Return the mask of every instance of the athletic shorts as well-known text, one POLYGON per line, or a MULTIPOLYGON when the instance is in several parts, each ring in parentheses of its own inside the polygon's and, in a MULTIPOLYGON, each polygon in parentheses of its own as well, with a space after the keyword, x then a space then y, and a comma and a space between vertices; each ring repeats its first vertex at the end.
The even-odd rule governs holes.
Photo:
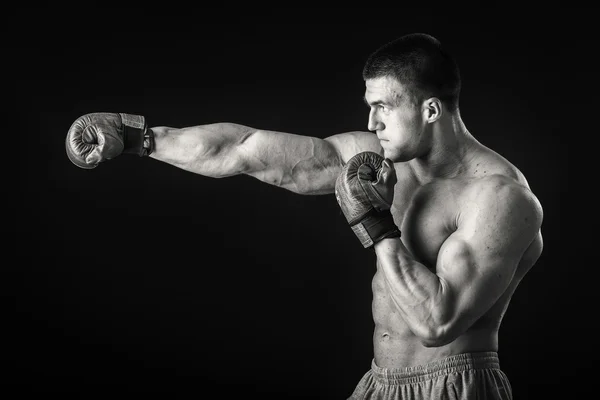
POLYGON ((363 377, 348 400, 384 399, 439 400, 502 399, 512 399, 512 389, 505 373, 500 369, 498 356, 496 352, 479 352, 475 353, 466 353, 452 356, 427 364, 412 367, 391 369, 378 367, 373 359, 370 369, 363 377))

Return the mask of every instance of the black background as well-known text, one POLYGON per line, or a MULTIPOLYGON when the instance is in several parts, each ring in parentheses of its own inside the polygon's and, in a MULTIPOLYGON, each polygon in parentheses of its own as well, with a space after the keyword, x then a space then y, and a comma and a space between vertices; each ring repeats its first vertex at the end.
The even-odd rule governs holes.
POLYGON ((363 104, 364 84, 360 75, 363 62, 376 47, 402 34, 419 31, 436 35, 458 59, 463 78, 461 111, 468 128, 478 139, 512 161, 525 174, 544 207, 544 254, 515 294, 500 332, 500 363, 512 382, 516 400, 586 391, 592 366, 589 344, 593 331, 582 305, 591 302, 593 292, 574 270, 565 213, 569 191, 570 131, 564 121, 576 117, 567 110, 582 99, 568 92, 579 69, 568 60, 593 41, 590 37, 570 38, 587 26, 564 10, 543 10, 531 15, 502 8, 449 13, 430 9, 392 11, 383 4, 365 5, 364 10, 324 9, 217 9, 162 7, 122 8, 93 3, 88 9, 22 8, 9 12, 6 28, 8 87, 12 88, 17 145, 3 150, 12 161, 6 172, 19 180, 5 214, 10 222, 3 276, 6 312, 2 357, 5 371, 1 379, 17 398, 58 392, 62 398, 202 398, 345 399, 370 365, 372 355, 371 278, 374 272, 374 255, 362 249, 343 219, 333 196, 301 196, 245 176, 216 179, 198 176, 148 158, 122 156, 89 171, 76 168, 65 156, 64 139, 71 122, 84 113, 101 111, 145 114, 150 125, 187 126, 223 121, 323 138, 336 133, 366 129, 367 111, 363 104))

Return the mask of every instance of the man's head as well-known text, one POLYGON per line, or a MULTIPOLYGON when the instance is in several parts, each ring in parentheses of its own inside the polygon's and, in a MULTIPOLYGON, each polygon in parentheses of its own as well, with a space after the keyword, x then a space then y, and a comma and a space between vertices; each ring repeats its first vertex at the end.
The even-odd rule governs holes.
POLYGON ((400 37, 382 46, 369 56, 363 69, 363 79, 368 80, 386 77, 395 79, 401 84, 414 103, 418 104, 430 97, 435 97, 442 101, 446 111, 453 112, 458 108, 458 104, 461 85, 460 75, 458 66, 452 56, 445 51, 437 39, 429 35, 421 33, 415 33, 400 37))
POLYGON ((430 35, 416 33, 403 36, 384 45, 371 54, 367 60, 363 69, 363 75, 366 85, 365 100, 370 107, 368 129, 377 132, 387 156, 394 161, 405 161, 415 157, 427 150, 427 137, 433 122, 438 121, 445 112, 448 116, 457 111, 461 84, 458 66, 452 57, 442 49, 440 42, 430 35))

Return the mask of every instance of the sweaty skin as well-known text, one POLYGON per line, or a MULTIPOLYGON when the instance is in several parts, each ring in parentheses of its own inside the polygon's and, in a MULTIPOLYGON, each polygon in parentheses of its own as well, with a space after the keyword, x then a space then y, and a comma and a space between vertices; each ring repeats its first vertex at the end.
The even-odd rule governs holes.
POLYGON ((184 128, 154 127, 156 147, 151 157, 191 172, 215 178, 244 174, 300 194, 333 194, 336 179, 345 163, 359 152, 373 151, 394 161, 397 178, 391 211, 402 237, 385 239, 375 245, 376 265, 372 282, 373 297, 372 310, 375 326, 373 338, 374 360, 379 367, 394 368, 416 366, 458 353, 498 350, 498 332, 503 316, 520 281, 540 256, 543 246, 541 233, 542 209, 522 173, 506 159, 480 143, 467 131, 458 112, 445 111, 439 99, 430 99, 416 106, 406 96, 401 85, 388 77, 366 81, 365 101, 369 108, 368 132, 357 131, 337 134, 324 139, 259 129, 232 123, 221 123, 184 128))

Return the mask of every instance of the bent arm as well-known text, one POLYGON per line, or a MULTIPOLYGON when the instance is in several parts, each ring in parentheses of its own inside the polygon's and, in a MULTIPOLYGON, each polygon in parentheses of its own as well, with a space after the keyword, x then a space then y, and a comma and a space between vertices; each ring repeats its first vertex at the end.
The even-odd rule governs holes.
POLYGON ((375 250, 389 286, 396 306, 415 334, 420 337, 425 346, 440 346, 451 342, 461 335, 476 321, 485 314, 502 295, 510 284, 521 257, 530 246, 541 246, 540 228, 542 219, 542 212, 538 202, 529 192, 514 184, 501 184, 495 186, 491 185, 479 193, 466 209, 457 230, 448 237, 440 249, 434 273, 413 258, 399 239, 387 239, 377 244, 375 250))
POLYGON ((155 151, 149 156, 188 171, 209 177, 218 178, 241 174, 252 176, 266 183, 278 186, 297 193, 306 194, 324 194, 333 192, 335 181, 344 163, 357 152, 367 150, 382 152, 376 136, 368 132, 351 132, 334 135, 325 139, 288 133, 264 130, 233 123, 217 123, 184 128, 158 127, 151 128, 155 136, 155 151))

